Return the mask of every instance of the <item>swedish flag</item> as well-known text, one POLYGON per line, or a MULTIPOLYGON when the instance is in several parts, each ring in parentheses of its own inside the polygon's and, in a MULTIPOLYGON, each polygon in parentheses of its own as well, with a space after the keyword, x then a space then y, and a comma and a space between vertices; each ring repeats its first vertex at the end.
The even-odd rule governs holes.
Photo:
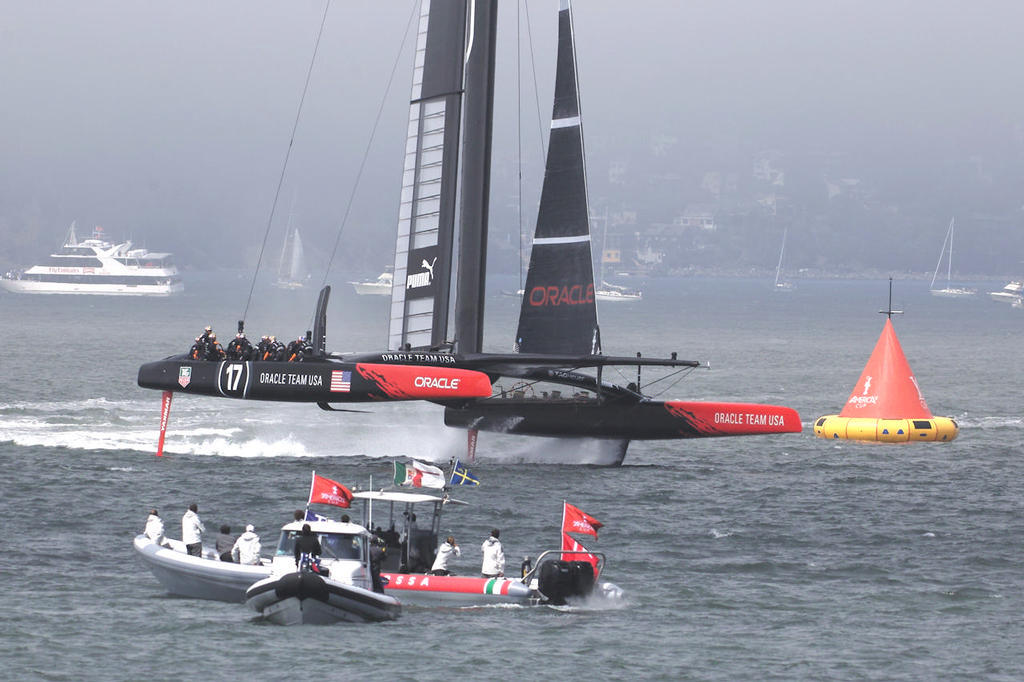
POLYGON ((459 460, 455 460, 450 479, 450 485, 470 485, 475 486, 481 483, 459 460))

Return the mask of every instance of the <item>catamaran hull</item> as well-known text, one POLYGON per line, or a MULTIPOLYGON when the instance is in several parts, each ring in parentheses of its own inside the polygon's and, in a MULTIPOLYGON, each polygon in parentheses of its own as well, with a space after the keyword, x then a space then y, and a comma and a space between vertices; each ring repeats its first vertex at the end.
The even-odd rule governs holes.
POLYGON ((394 597, 338 582, 313 573, 297 572, 281 576, 268 578, 253 585, 246 591, 246 604, 263 615, 266 620, 283 625, 316 624, 320 625, 341 622, 377 622, 396 619, 401 613, 401 603, 394 597))
POLYGON ((802 428, 798 412, 788 407, 758 404, 672 401, 663 402, 647 401, 633 404, 599 403, 592 401, 525 399, 494 399, 473 403, 463 408, 449 407, 445 410, 445 425, 452 427, 522 435, 622 439, 676 439, 788 433, 800 432, 802 428))
POLYGON ((158 545, 145 535, 137 535, 133 544, 136 553, 161 584, 169 593, 185 597, 235 603, 244 603, 246 590, 254 583, 269 576, 271 571, 269 566, 252 566, 193 556, 169 547, 158 545))
POLYGON ((395 401, 408 400, 443 400, 491 396, 491 381, 487 375, 477 371, 443 366, 369 363, 314 359, 301 362, 227 361, 198 361, 179 356, 141 365, 137 381, 141 387, 190 394, 256 400, 321 403, 395 401))

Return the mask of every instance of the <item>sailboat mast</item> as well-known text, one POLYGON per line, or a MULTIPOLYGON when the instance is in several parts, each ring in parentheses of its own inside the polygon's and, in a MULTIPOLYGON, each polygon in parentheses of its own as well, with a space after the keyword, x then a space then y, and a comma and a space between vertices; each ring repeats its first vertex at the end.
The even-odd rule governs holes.
POLYGON ((472 0, 465 71, 464 124, 462 156, 462 200, 459 225, 459 269, 456 288, 455 329, 455 351, 462 353, 477 353, 482 351, 483 331, 493 114, 495 58, 497 27, 497 0, 472 0))
POLYGON ((466 35, 467 0, 449 0, 441 3, 423 0, 416 49, 416 65, 414 72, 395 259, 388 347, 395 350, 414 348, 441 348, 447 340, 457 192, 457 179, 466 35))
POLYGON ((778 287, 781 273, 781 268, 783 261, 785 245, 788 232, 788 227, 784 229, 784 236, 782 241, 782 245, 780 249, 780 254, 776 272, 775 277, 775 286, 778 287))
POLYGON ((950 219, 951 220, 948 232, 949 234, 949 249, 947 267, 947 287, 951 281, 951 267, 953 246, 954 226, 955 217, 950 219))

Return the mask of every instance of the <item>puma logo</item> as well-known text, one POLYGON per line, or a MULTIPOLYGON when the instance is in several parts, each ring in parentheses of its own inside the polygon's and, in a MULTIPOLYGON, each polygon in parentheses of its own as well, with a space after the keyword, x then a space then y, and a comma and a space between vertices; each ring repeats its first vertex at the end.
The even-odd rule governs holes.
POLYGON ((436 256, 429 264, 426 259, 422 259, 421 266, 428 270, 430 274, 430 280, 434 280, 434 268, 437 258, 436 256))

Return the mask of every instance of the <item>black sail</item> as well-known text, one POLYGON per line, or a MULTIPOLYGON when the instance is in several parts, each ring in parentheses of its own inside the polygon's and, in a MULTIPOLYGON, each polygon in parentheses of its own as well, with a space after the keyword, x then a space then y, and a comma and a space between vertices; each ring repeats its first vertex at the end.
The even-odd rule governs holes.
POLYGON ((454 237, 457 203, 457 177, 463 83, 467 0, 434 0, 423 2, 419 27, 400 210, 388 345, 389 349, 422 348, 440 348, 447 341, 454 237))
POLYGON ((523 297, 515 348, 520 353, 556 353, 597 354, 601 352, 594 288, 594 278, 582 128, 580 114, 574 40, 571 13, 567 3, 563 2, 559 12, 559 34, 554 102, 549 144, 537 223, 523 297))

